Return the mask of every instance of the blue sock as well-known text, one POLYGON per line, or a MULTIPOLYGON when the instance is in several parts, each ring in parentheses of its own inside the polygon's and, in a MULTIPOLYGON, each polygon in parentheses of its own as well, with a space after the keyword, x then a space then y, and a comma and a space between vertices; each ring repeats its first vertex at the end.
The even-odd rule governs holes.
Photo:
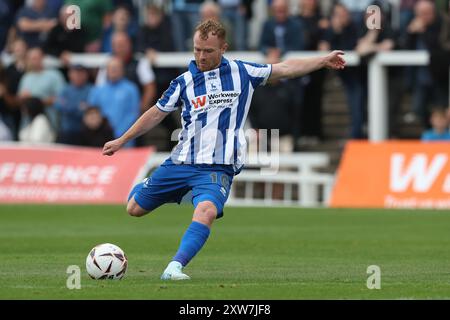
POLYGON ((193 221, 188 228, 185 233, 182 239, 178 250, 176 254, 172 260, 180 262, 185 267, 189 262, 198 252, 203 246, 210 234, 210 229, 205 225, 201 223, 193 221))
POLYGON ((136 184, 131 191, 128 197, 128 201, 130 201, 130 200, 137 192, 141 190, 144 184, 144 182, 142 182, 137 184, 136 184))

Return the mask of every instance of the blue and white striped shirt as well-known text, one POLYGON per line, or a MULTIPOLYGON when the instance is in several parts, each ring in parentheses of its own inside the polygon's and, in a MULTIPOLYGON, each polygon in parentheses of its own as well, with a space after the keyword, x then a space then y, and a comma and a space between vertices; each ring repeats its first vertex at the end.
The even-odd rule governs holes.
POLYGON ((213 70, 202 72, 197 68, 195 61, 190 61, 189 70, 173 80, 168 88, 155 105, 164 112, 174 112, 178 107, 182 107, 182 129, 178 136, 179 142, 173 149, 171 157, 174 163, 206 164, 216 164, 233 165, 236 171, 240 170, 245 161, 247 144, 244 136, 243 127, 247 117, 252 96, 255 88, 266 83, 271 74, 272 65, 250 63, 236 60, 232 61, 222 58, 220 66, 213 70))

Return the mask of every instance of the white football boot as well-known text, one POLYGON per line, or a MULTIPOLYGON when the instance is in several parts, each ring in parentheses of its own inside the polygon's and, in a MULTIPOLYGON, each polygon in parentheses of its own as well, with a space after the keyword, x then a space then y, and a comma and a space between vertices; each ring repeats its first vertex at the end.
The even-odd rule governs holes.
POLYGON ((176 261, 173 261, 169 263, 167 267, 164 271, 161 277, 161 280, 188 280, 191 278, 190 277, 182 272, 182 268, 183 268, 180 262, 176 261))

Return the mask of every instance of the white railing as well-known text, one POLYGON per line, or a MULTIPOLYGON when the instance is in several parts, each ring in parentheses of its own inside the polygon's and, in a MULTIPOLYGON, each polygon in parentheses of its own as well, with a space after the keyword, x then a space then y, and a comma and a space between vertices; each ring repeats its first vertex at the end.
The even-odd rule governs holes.
POLYGON ((334 174, 317 172, 317 169, 326 167, 330 161, 328 153, 304 152, 299 153, 281 154, 278 160, 277 173, 270 169, 272 174, 266 174, 267 167, 263 165, 253 164, 246 165, 244 170, 240 174, 236 176, 232 185, 228 202, 231 205, 237 205, 241 206, 246 205, 253 206, 257 205, 266 206, 292 206, 311 207, 326 206, 330 198, 334 181, 334 174))
POLYGON ((427 65, 429 62, 429 55, 427 51, 391 51, 377 54, 369 63, 368 76, 368 115, 369 139, 374 142, 379 142, 388 139, 388 87, 387 66, 414 66, 427 65))
MULTIPOLYGON (((291 206, 314 207, 326 206, 330 198, 334 181, 334 174, 317 172, 317 169, 326 167, 330 160, 328 154, 324 153, 306 152, 301 153, 296 153, 280 155, 277 165, 277 172, 273 171, 274 168, 267 165, 260 165, 256 163, 251 163, 245 166, 241 173, 234 178, 227 204, 241 206, 256 206, 260 205, 267 206, 291 206), (277 193, 277 187, 283 190, 276 195, 273 192, 277 193)), ((150 172, 170 157, 170 153, 153 153, 135 181, 137 183, 143 180, 147 175, 150 172)))

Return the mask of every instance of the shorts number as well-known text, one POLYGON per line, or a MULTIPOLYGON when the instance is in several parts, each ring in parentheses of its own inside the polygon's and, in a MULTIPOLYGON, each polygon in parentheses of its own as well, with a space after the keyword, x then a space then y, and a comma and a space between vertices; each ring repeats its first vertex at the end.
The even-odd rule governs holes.
MULTIPOLYGON (((221 185, 227 189, 229 189, 228 188, 230 184, 228 177, 224 174, 222 174, 221 177, 221 185)), ((218 183, 217 173, 212 173, 210 174, 212 182, 213 183, 218 183)))
POLYGON ((222 174, 221 177, 221 182, 222 186, 226 188, 227 190, 229 187, 229 181, 228 177, 224 174, 222 174))

